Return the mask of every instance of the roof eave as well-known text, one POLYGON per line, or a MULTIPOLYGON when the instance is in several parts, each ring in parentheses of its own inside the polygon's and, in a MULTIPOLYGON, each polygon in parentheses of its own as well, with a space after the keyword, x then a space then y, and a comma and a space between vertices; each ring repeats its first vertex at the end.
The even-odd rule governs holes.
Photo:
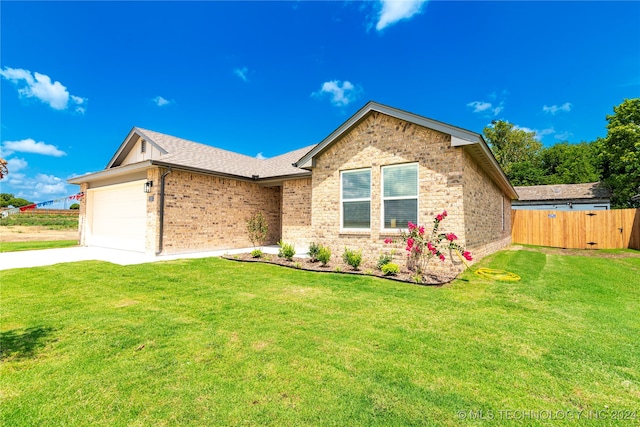
POLYGON ((72 178, 67 180, 67 183, 79 185, 85 182, 89 182, 107 178, 111 178, 138 172, 147 169, 152 166, 152 162, 148 160, 142 162, 106 169, 102 171, 88 174, 72 178))

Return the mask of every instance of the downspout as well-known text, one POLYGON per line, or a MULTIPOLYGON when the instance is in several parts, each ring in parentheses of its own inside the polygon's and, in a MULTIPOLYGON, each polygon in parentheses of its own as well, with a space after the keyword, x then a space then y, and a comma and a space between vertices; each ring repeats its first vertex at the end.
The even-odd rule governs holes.
POLYGON ((171 173, 171 166, 165 173, 161 175, 160 184, 161 182, 160 189, 160 200, 159 223, 159 248, 157 252, 156 250, 156 255, 158 255, 162 252, 163 248, 163 240, 164 218, 164 210, 165 188, 165 179, 167 175, 171 173))

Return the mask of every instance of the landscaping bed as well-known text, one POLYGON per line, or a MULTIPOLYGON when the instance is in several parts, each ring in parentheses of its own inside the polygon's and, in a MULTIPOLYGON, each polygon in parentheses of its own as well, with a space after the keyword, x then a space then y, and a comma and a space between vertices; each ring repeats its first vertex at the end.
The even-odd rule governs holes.
MULTIPOLYGON (((249 253, 224 256, 223 258, 235 261, 268 263, 301 270, 329 273, 351 274, 373 276, 396 281, 407 282, 416 284, 436 286, 447 284, 453 280, 458 276, 459 272, 427 271, 419 280, 415 273, 407 269, 406 266, 399 263, 400 271, 394 275, 386 275, 371 262, 364 260, 359 268, 355 270, 340 257, 335 256, 325 265, 318 261, 313 262, 310 258, 293 257, 291 261, 277 255, 269 254, 263 254, 259 257, 254 257, 249 253)), ((440 262, 436 260, 432 260, 433 263, 440 262)))

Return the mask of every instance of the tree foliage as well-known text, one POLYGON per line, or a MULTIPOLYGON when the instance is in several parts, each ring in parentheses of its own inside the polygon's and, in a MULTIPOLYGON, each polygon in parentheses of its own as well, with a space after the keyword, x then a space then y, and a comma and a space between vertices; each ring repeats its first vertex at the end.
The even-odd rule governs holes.
POLYGON ((542 146, 541 142, 537 140, 534 132, 529 132, 518 128, 513 124, 503 120, 493 121, 494 122, 483 130, 484 136, 496 159, 513 185, 532 185, 541 176, 540 153, 542 146))
POLYGON ((0 159, 0 179, 1 179, 8 175, 8 163, 5 159, 1 158, 0 159))
POLYGON ((597 142, 603 181, 612 191, 612 197, 611 202, 613 207, 624 208, 640 207, 640 202, 634 202, 630 199, 640 192, 640 98, 625 99, 623 103, 613 108, 615 114, 607 115, 607 136, 597 142))
POLYGON ((535 133, 519 129, 512 124, 504 121, 496 121, 484 129, 484 135, 495 157, 512 184, 516 186, 523 186, 557 184, 573 184, 599 181, 598 152, 596 144, 583 142, 578 144, 571 144, 567 142, 560 143, 550 147, 543 147, 541 142, 536 139, 535 133))
POLYGON ((14 194, 6 193, 0 193, 0 207, 6 207, 11 206, 16 207, 20 207, 32 204, 33 203, 23 198, 15 198, 14 194))
POLYGON ((577 144, 570 144, 567 142, 563 142, 542 150, 541 155, 542 166, 544 171, 543 180, 545 184, 562 184, 595 182, 599 180, 599 172, 597 164, 597 147, 593 144, 584 142, 577 144))

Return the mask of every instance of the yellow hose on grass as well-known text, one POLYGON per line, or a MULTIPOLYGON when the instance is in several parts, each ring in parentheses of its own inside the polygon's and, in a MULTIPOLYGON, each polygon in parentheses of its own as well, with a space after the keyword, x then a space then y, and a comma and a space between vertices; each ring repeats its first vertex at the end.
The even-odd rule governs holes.
POLYGON ((458 250, 456 250, 457 255, 464 264, 466 268, 474 272, 478 276, 492 280, 513 282, 521 280, 520 276, 514 273, 508 272, 504 270, 485 268, 479 268, 475 270, 471 269, 471 268, 460 254, 458 250))

